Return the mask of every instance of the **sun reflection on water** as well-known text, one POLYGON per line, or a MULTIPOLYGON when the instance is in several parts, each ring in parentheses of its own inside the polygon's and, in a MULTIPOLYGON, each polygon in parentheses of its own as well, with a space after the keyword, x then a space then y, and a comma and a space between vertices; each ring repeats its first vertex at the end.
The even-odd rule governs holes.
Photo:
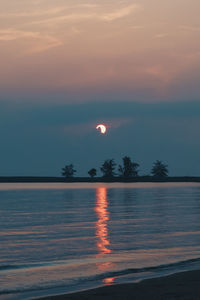
MULTIPOLYGON (((97 215, 98 219, 96 223, 96 233, 97 241, 98 257, 105 257, 106 261, 97 264, 98 269, 102 271, 108 271, 113 265, 113 263, 109 261, 109 257, 108 255, 112 252, 110 248, 110 244, 108 228, 108 222, 110 218, 110 216, 108 210, 107 189, 106 187, 100 187, 96 189, 96 204, 95 211, 97 215)), ((104 284, 110 284, 114 283, 115 278, 113 277, 108 277, 110 278, 105 278, 103 281, 104 284)))

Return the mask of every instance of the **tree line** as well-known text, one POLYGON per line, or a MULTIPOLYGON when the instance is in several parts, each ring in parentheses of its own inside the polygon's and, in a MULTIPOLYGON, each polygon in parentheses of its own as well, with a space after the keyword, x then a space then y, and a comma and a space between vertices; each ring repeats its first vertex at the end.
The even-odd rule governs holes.
MULTIPOLYGON (((101 174, 102 172, 102 177, 107 178, 112 178, 117 176, 123 178, 139 177, 139 166, 141 166, 137 163, 132 161, 130 157, 126 156, 122 158, 122 164, 118 165, 118 169, 117 167, 118 172, 116 174, 116 169, 117 165, 114 159, 106 159, 100 168, 101 174)), ((168 165, 164 164, 161 160, 156 160, 153 164, 151 171, 151 175, 155 177, 167 177, 168 175, 168 165)), ((77 171, 76 170, 73 164, 69 164, 62 168, 62 176, 66 177, 67 178, 72 178, 77 171)), ((88 171, 88 175, 92 178, 93 178, 98 175, 97 174, 97 170, 96 168, 92 168, 88 171)))

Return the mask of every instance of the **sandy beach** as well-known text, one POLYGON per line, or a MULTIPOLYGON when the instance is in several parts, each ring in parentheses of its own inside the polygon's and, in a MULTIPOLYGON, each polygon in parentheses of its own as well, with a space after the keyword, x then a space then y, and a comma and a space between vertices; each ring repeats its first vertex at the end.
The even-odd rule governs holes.
POLYGON ((107 286, 99 288, 81 292, 63 295, 54 296, 50 296, 43 298, 38 298, 44 300, 50 299, 53 300, 102 300, 112 300, 117 299, 122 300, 126 299, 143 300, 151 299, 160 300, 173 300, 177 299, 186 300, 195 300, 200 299, 200 270, 195 271, 190 271, 178 273, 164 277, 157 278, 145 280, 138 283, 132 283, 107 286))

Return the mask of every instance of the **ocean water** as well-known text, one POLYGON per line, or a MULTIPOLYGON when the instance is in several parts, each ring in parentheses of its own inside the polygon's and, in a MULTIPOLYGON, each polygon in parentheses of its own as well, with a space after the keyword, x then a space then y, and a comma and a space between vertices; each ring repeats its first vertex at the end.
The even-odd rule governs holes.
POLYGON ((43 184, 2 184, 0 186, 0 299, 30 299, 35 297, 79 291, 85 289, 111 284, 138 281, 142 279, 165 275, 180 271, 200 268, 200 184, 196 183, 100 183, 86 184, 67 183, 43 184))

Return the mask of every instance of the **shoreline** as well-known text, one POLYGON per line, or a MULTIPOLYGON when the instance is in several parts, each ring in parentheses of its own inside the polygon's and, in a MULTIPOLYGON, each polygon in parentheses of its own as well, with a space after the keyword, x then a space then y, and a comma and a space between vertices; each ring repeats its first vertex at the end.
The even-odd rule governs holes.
POLYGON ((195 300, 200 299, 200 270, 194 270, 192 271, 187 271, 175 273, 171 275, 149 279, 143 280, 137 283, 133 283, 119 284, 101 287, 78 292, 60 295, 48 296, 37 298, 32 298, 32 300, 116 300, 114 299, 120 300, 124 299, 129 300, 129 299, 140 300, 146 300, 150 299, 161 300, 195 300))
POLYGON ((68 178, 60 177, 40 176, 0 176, 0 183, 102 183, 149 183, 160 183, 158 182, 165 183, 177 183, 181 182, 185 183, 189 182, 190 183, 196 183, 200 182, 200 177, 196 176, 173 176, 163 178, 159 178, 150 176, 141 176, 129 178, 113 177, 114 178, 97 177, 93 178, 85 177, 78 177, 68 178))

